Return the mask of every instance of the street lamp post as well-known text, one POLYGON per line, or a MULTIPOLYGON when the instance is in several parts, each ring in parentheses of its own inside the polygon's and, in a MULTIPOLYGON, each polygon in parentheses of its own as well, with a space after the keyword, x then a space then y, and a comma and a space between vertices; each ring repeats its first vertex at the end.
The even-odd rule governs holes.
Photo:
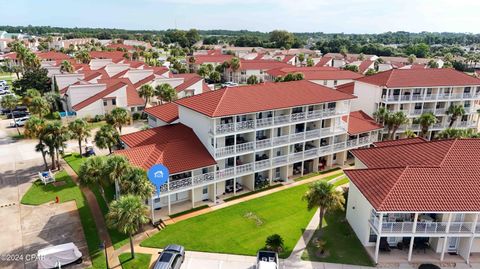
POLYGON ((109 269, 108 257, 107 248, 104 240, 100 245, 99 247, 104 250, 105 256, 106 265, 106 269, 109 269))

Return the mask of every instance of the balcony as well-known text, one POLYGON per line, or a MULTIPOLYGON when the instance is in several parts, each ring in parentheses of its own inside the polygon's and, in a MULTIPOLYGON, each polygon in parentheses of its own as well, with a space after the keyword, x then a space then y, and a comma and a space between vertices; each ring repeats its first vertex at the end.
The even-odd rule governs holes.
POLYGON ((382 99, 383 102, 396 102, 403 101, 407 102, 412 101, 431 101, 440 100, 444 101, 449 100, 476 99, 480 98, 480 93, 453 93, 425 94, 421 94, 405 95, 395 95, 383 96, 382 99))
POLYGON ((267 169, 271 167, 271 159, 267 159, 263 160, 255 162, 255 171, 257 171, 267 169))
MULTIPOLYGON (((424 235, 433 234, 466 234, 474 232, 472 229, 474 223, 470 222, 451 222, 449 226, 447 222, 432 222, 428 223, 422 222, 417 222, 416 224, 413 222, 383 222, 382 225, 381 234, 388 234, 392 235, 397 234, 426 234, 424 235), (448 225, 449 227, 448 231, 447 230, 448 225)), ((379 220, 375 221, 371 219, 370 223, 378 232, 379 225, 378 221, 379 220)))
POLYGON ((256 149, 259 149, 268 148, 272 146, 272 139, 264 139, 262 140, 258 140, 254 143, 256 143, 256 149))
POLYGON ((241 131, 254 129, 255 127, 255 121, 253 120, 248 120, 246 121, 241 121, 236 123, 236 131, 241 131))
POLYGON ((272 158, 272 164, 273 166, 284 165, 288 163, 288 156, 280 156, 272 158))
MULTIPOLYGON (((472 121, 457 121, 453 124, 452 128, 475 128, 476 126, 476 122, 472 121)), ((410 124, 406 125, 401 125, 398 129, 397 131, 401 132, 406 130, 419 131, 420 131, 420 125, 418 124, 410 124)), ((449 128, 449 122, 445 122, 447 123, 437 123, 429 127, 430 130, 440 130, 444 129, 449 128)), ((386 132, 387 130, 385 127, 384 131, 386 132)))
POLYGON ((247 143, 237 144, 236 147, 236 153, 240 153, 252 151, 254 150, 254 142, 245 142, 247 143))

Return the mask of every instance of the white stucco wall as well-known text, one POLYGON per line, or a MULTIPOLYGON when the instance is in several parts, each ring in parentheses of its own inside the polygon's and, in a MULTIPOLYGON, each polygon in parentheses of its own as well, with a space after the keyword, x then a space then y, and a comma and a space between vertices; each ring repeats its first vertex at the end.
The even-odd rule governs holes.
POLYGON ((372 245, 369 241, 370 229, 368 221, 370 217, 371 211, 373 208, 366 198, 364 196, 358 189, 353 182, 350 182, 348 197, 346 218, 362 244, 363 246, 372 245))
POLYGON ((335 84, 335 80, 308 80, 319 85, 325 86, 327 87, 334 88, 339 86, 353 81, 353 79, 347 79, 345 80, 336 80, 337 82, 336 86, 335 84), (325 85, 325 81, 327 82, 325 85))
POLYGON ((180 122, 189 127, 192 128, 195 133, 204 146, 205 146, 212 156, 214 156, 214 150, 211 144, 209 132, 210 132, 210 128, 213 128, 213 120, 210 118, 202 114, 185 107, 179 105, 179 122, 180 122))
POLYGON ((74 107, 73 106, 98 93, 106 89, 106 85, 104 84, 90 84, 86 85, 71 85, 67 91, 68 99, 70 106, 74 107))
POLYGON ((131 69, 123 76, 126 78, 130 79, 130 81, 134 84, 143 79, 153 74, 153 70, 135 69, 131 69))
POLYGON ((354 90, 354 95, 359 98, 352 100, 351 111, 362 110, 368 114, 368 115, 372 116, 375 111, 376 111, 378 104, 381 100, 382 88, 378 86, 357 81, 355 81, 354 90))
POLYGON ((84 78, 84 74, 57 74, 59 75, 55 75, 56 82, 58 86, 59 90, 60 90, 84 78))

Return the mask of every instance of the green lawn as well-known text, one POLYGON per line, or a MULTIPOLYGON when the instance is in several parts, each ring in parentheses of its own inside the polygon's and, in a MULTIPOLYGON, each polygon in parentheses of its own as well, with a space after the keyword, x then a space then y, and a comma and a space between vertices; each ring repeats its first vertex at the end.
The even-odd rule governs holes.
POLYGON ((87 201, 80 189, 72 180, 64 170, 56 174, 56 181, 65 181, 64 185, 56 187, 52 184, 45 185, 39 181, 36 181, 22 198, 20 203, 30 205, 40 205, 54 200, 57 195, 60 199, 60 202, 75 200, 78 210, 83 228, 84 233, 92 261, 93 268, 105 268, 105 257, 102 251, 99 250, 100 239, 98 235, 96 225, 94 221, 87 201))
POLYGON ((148 269, 150 264, 151 256, 151 254, 137 253, 135 253, 135 259, 132 259, 130 253, 123 253, 119 255, 119 259, 123 269, 148 269))
POLYGON ((308 211, 305 203, 301 198, 309 186, 301 185, 248 201, 169 225, 163 230, 142 242, 141 246, 160 248, 172 243, 183 245, 189 250, 249 255, 256 255, 257 251, 263 247, 267 236, 277 233, 284 239, 285 251, 280 256, 284 258, 288 257, 315 211, 308 211), (253 213, 253 217, 246 218, 246 213, 253 213))
MULTIPOLYGON (((324 174, 326 173, 317 172, 313 172, 311 173, 298 178, 294 179, 294 181, 301 181, 307 179, 324 174)), ((337 177, 344 174, 341 170, 339 173, 336 173, 330 176, 325 177, 323 180, 327 180, 328 181, 337 177)))
POLYGON ((327 214, 324 220, 323 236, 320 238, 326 242, 327 255, 323 258, 317 256, 318 250, 312 242, 314 238, 319 238, 318 230, 314 235, 313 238, 309 243, 306 250, 303 252, 302 259, 307 260, 334 263, 350 264, 368 266, 373 266, 372 261, 364 248, 358 239, 345 218, 345 211, 341 210, 337 210, 337 211, 327 214))
MULTIPOLYGON (((115 249, 117 249, 127 243, 128 243, 128 236, 121 233, 114 229, 108 229, 109 234, 113 245, 115 249)), ((64 157, 65 160, 77 174, 81 165, 87 158, 80 158, 80 155, 77 153, 75 153, 64 157)), ((95 195, 100 208, 104 216, 108 213, 108 207, 107 203, 101 194, 99 187, 95 185, 96 186, 90 186, 90 188, 95 195)), ((103 187, 107 201, 110 202, 113 200, 115 193, 115 189, 113 184, 103 187)))
POLYGON ((343 184, 349 183, 349 179, 345 176, 345 177, 339 180, 333 184, 333 185, 337 187, 340 186, 345 185, 343 184))
POLYGON ((93 122, 89 123, 90 127, 93 129, 101 128, 102 126, 107 124, 106 121, 100 121, 98 122, 93 122))

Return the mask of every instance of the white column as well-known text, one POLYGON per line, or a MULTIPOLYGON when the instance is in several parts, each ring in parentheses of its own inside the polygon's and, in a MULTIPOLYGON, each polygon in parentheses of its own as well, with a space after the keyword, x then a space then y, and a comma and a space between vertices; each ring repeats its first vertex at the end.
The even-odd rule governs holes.
POLYGON ((233 185, 234 197, 236 194, 236 177, 234 177, 233 181, 233 185))
POLYGON ((171 197, 170 196, 172 195, 168 194, 167 198, 168 202, 168 214, 171 215, 171 197))
POLYGON ((154 220, 154 198, 152 194, 150 201, 151 201, 150 205, 151 209, 151 219, 153 225, 155 221, 154 220))
POLYGON ((217 194, 217 183, 216 182, 212 183, 214 184, 214 204, 218 203, 217 202, 217 196, 216 198, 217 194))
POLYGON ((382 235, 383 217, 384 213, 380 213, 379 218, 378 231, 376 243, 375 248, 375 264, 378 264, 379 249, 380 245, 381 235, 382 235))
MULTIPOLYGON (((413 234, 410 239, 409 249, 408 256, 408 260, 410 263, 412 256, 413 248, 415 236, 413 234)), ((417 211, 414 215, 414 220, 412 228, 412 233, 414 234, 416 233, 416 229, 418 216, 418 212, 417 211)))
POLYGON ((195 190, 195 189, 194 187, 191 191, 191 194, 192 208, 196 207, 193 205, 195 204, 194 199, 195 201, 195 194, 194 196, 195 190))
MULTIPOLYGON (((441 256, 440 260, 443 261, 444 259, 444 255, 447 248, 448 242, 448 236, 445 236, 442 249, 441 256)), ((452 213, 449 213, 449 215, 446 229, 445 233, 448 234, 449 232, 451 222, 452 218, 452 213)))
POLYGON ((467 254, 467 264, 470 264, 470 256, 473 245, 474 240, 476 231, 476 226, 479 218, 479 214, 478 212, 475 216, 474 220, 472 224, 472 235, 469 242, 469 248, 467 254))

